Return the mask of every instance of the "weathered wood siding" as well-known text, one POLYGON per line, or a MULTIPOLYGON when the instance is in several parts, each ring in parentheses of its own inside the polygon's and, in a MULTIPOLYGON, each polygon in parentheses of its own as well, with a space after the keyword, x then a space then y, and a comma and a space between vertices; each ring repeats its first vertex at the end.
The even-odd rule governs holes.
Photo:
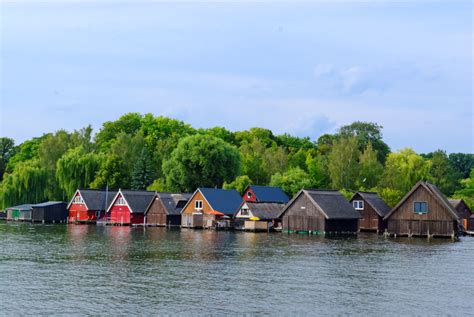
POLYGON ((266 221, 250 221, 246 220, 244 223, 244 230, 255 231, 267 231, 268 229, 268 222, 266 221))
POLYGON ((457 222, 453 216, 446 207, 442 204, 422 186, 419 186, 401 206, 391 215, 387 221, 387 230, 389 234, 423 236, 428 234, 432 235, 449 236, 453 234, 453 231, 457 232, 457 222), (414 212, 414 202, 428 202, 428 212, 424 214, 419 214, 414 212))
POLYGON ((282 222, 282 226, 283 230, 300 231, 316 231, 325 232, 325 218, 323 214, 314 206, 310 200, 304 193, 300 193, 300 195, 293 201, 292 205, 288 208, 283 217, 282 222))
POLYGON ((365 231, 381 231, 385 230, 385 223, 382 217, 380 217, 371 205, 361 196, 357 193, 350 202, 351 203, 356 200, 360 201, 364 201, 364 209, 362 210, 356 209, 361 215, 361 219, 359 219, 359 229, 365 231))
POLYGON ((166 210, 162 203, 162 202, 159 197, 155 197, 153 202, 148 210, 146 217, 146 221, 147 225, 158 226, 166 226, 167 224, 167 215, 166 210))
POLYGON ((461 219, 461 223, 466 230, 473 230, 474 223, 474 219, 470 219, 470 218, 472 214, 469 208, 464 202, 462 199, 461 202, 457 205, 456 210, 458 214, 461 219))

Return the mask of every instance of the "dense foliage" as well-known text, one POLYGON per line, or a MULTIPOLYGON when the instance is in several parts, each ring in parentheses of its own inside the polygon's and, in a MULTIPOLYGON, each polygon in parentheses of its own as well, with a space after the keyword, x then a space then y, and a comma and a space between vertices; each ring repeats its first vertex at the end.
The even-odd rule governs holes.
POLYGON ((78 131, 69 132, 62 130, 29 140, 15 146, 13 140, 5 137, 0 138, 0 208, 22 203, 34 203, 46 200, 67 200, 77 187, 146 189, 164 191, 193 191, 199 186, 233 188, 241 192, 250 184, 281 186, 291 196, 303 187, 340 189, 348 198, 356 190, 377 191, 392 207, 418 180, 427 180, 437 185, 447 196, 463 198, 474 208, 474 155, 459 153, 448 154, 441 150, 420 155, 408 148, 393 152, 383 140, 382 127, 376 123, 357 122, 341 127, 336 133, 323 135, 314 141, 289 135, 275 135, 268 129, 254 128, 244 131, 233 132, 221 127, 206 129, 196 129, 181 121, 149 114, 128 113, 115 121, 105 122, 94 138, 90 126, 78 131))

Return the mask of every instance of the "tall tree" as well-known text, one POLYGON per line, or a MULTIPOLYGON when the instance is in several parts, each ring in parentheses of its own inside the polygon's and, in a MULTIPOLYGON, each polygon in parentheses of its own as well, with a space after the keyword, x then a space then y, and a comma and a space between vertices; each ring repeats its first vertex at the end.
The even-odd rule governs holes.
POLYGON ((356 137, 352 136, 353 137, 341 138, 335 141, 333 145, 332 150, 329 156, 329 161, 328 165, 329 173, 331 179, 332 187, 336 189, 342 189, 353 190, 357 189, 358 165, 358 160, 360 153, 358 149, 358 141, 356 137))
POLYGON ((112 153, 107 155, 106 158, 101 160, 102 162, 94 180, 91 184, 92 188, 102 189, 107 187, 116 189, 121 188, 130 188, 131 180, 131 173, 127 170, 128 166, 122 158, 117 155, 112 153))
POLYGON ((359 172, 358 185, 359 189, 370 189, 376 187, 380 179, 383 172, 383 168, 382 164, 378 161, 377 157, 377 153, 372 147, 371 141, 369 142, 364 152, 360 155, 359 162, 359 172))
POLYGON ((461 179, 465 179, 469 177, 472 168, 474 168, 474 154, 470 153, 451 153, 449 156, 449 161, 451 166, 455 171, 459 173, 461 179))
POLYGON ((267 168, 265 164, 265 158, 264 158, 266 149, 263 143, 258 139, 253 139, 250 144, 246 142, 248 141, 243 141, 240 151, 242 156, 242 173, 249 176, 254 184, 261 185, 267 184, 270 179, 271 175, 267 168))
POLYGON ((1 137, 0 140, 0 182, 3 178, 3 175, 6 169, 7 164, 14 151, 14 140, 10 138, 5 137, 1 137))
POLYGON ((449 161, 448 156, 444 150, 438 150, 433 152, 430 159, 431 163, 429 171, 429 180, 439 188, 444 194, 449 196, 453 194, 455 190, 458 186, 458 181, 461 177, 460 173, 454 170, 451 165, 449 161))
POLYGON ((327 188, 325 189, 331 188, 331 181, 328 168, 329 161, 328 156, 324 155, 317 155, 309 154, 307 157, 306 164, 308 167, 308 173, 310 177, 312 185, 318 188, 327 188))
POLYGON ((456 191, 454 195, 455 198, 460 198, 464 199, 471 209, 472 210, 474 210, 474 168, 472 168, 470 174, 469 178, 464 179, 461 183, 462 184, 462 188, 456 191))
POLYGON ((132 180, 131 185, 132 189, 139 190, 143 190, 147 188, 152 183, 155 178, 155 168, 154 170, 152 159, 146 147, 143 147, 142 151, 140 155, 137 159, 134 165, 132 176, 132 180))
POLYGON ((385 168, 381 184, 381 188, 390 188, 406 194, 418 181, 427 179, 429 174, 430 162, 419 155, 411 149, 406 148, 396 152, 390 153, 387 157, 385 168))
POLYGON ((221 188, 224 182, 230 182, 240 173, 241 167, 241 160, 239 152, 235 147, 228 144, 221 139, 205 135, 194 135, 183 138, 172 153, 170 158, 163 163, 163 170, 167 183, 173 190, 186 191, 193 191, 198 187, 217 187, 221 188))
POLYGON ((377 155, 379 162, 384 163, 387 155, 390 151, 389 146, 383 141, 382 136, 382 131, 383 127, 376 123, 356 121, 351 124, 341 127, 337 135, 343 137, 355 136, 358 141, 359 150, 362 152, 370 141, 374 150, 377 151, 377 155))
POLYGON ((236 177, 234 181, 230 183, 224 183, 223 188, 226 189, 234 189, 236 190, 242 195, 247 187, 248 186, 252 184, 252 180, 246 175, 244 175, 236 177))

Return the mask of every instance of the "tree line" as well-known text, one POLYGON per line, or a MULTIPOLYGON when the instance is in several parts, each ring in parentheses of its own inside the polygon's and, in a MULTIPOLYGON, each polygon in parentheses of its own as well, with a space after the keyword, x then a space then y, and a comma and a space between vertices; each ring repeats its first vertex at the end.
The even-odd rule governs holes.
POLYGON ((62 130, 33 138, 16 146, 11 138, 0 137, 0 207, 4 208, 16 204, 41 202, 47 200, 68 200, 77 188, 123 188, 191 192, 200 187, 234 188, 241 192, 249 184, 279 186, 291 196, 302 188, 330 188, 340 190, 348 197, 357 190, 376 191, 393 207, 418 180, 426 180, 435 184, 449 197, 463 198, 474 208, 474 155, 461 153, 448 154, 441 149, 431 153, 419 154, 408 147, 393 153, 382 137, 382 126, 369 122, 357 122, 341 127, 333 134, 324 134, 316 140, 292 136, 288 134, 274 135, 269 129, 253 128, 243 131, 232 132, 222 127, 196 129, 181 121, 165 117, 155 117, 151 114, 127 113, 115 121, 105 122, 100 130, 94 136, 91 126, 72 132, 62 130))

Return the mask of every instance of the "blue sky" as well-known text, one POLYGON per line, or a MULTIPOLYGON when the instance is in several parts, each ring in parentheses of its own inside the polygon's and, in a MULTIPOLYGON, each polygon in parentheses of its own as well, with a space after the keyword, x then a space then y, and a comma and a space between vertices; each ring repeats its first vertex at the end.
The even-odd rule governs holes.
POLYGON ((212 2, 68 1, 38 2, 28 1, 1 1, 0 134, 14 138, 17 142, 62 128, 73 130, 91 123, 96 131, 104 121, 114 120, 128 112, 152 113, 181 119, 197 127, 224 126, 233 131, 257 126, 269 128, 278 134, 286 132, 315 139, 323 133, 332 133, 340 126, 358 120, 376 122, 384 126, 384 138, 394 151, 409 146, 421 153, 443 148, 450 152, 474 152, 473 121, 473 39, 472 22, 473 6, 471 1, 415 2, 374 1, 370 2, 212 2))

